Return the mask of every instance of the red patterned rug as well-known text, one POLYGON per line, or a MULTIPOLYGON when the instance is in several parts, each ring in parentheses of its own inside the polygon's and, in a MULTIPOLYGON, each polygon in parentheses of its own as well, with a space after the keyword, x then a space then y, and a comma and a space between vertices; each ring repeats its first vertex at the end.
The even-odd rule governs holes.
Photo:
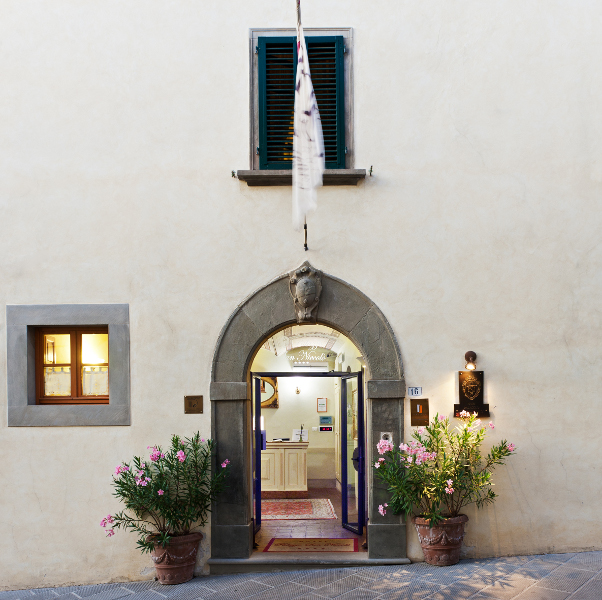
POLYGON ((268 520, 329 519, 335 519, 337 518, 333 505, 329 499, 262 499, 261 508, 261 512, 262 520, 268 520))
POLYGON ((272 538, 262 552, 359 552, 358 538, 348 539, 318 538, 272 538))

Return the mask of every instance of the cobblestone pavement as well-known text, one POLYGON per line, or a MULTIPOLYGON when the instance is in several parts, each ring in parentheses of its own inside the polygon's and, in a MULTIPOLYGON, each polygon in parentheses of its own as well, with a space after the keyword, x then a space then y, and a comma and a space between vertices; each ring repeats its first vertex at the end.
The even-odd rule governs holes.
POLYGON ((187 583, 176 586, 163 586, 153 581, 0 592, 0 600, 76 600, 80 599, 91 600, 240 600, 323 600, 328 597, 342 600, 528 600, 602 600, 602 552, 575 553, 477 560, 463 560, 457 565, 449 567, 432 567, 423 563, 399 566, 361 567, 289 572, 245 574, 198 577, 187 583))

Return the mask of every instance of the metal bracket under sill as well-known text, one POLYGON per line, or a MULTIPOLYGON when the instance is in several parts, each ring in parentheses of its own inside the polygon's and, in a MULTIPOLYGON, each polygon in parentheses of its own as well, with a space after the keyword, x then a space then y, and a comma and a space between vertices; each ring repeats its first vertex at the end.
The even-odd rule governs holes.
MULTIPOLYGON (((248 186, 292 186, 292 170, 237 170, 237 179, 246 182, 248 186)), ((360 180, 365 179, 366 175, 366 169, 325 169, 323 177, 323 186, 340 185, 357 185, 360 180)))

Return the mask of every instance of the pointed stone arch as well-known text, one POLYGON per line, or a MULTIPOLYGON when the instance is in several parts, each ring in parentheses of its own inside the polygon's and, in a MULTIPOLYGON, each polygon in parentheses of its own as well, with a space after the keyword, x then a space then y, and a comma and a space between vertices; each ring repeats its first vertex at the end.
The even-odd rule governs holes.
MULTIPOLYGON (((210 388, 212 436, 217 442, 217 464, 228 457, 236 467, 231 472, 228 489, 213 506, 211 533, 211 565, 220 559, 248 558, 252 552, 251 439, 251 394, 249 378, 249 368, 257 351, 266 338, 286 327, 298 324, 294 304, 289 287, 290 276, 287 272, 253 293, 237 307, 223 327, 214 352, 210 388)), ((401 353, 392 328, 379 308, 364 294, 353 286, 331 275, 320 273, 322 286, 317 313, 317 322, 334 328, 350 338, 361 352, 367 366, 367 465, 373 463, 376 444, 382 432, 392 432, 395 440, 402 440, 405 390, 401 353)), ((372 470, 367 467, 369 499, 368 513, 369 557, 374 558, 402 558, 406 556, 405 525, 400 516, 379 516, 377 505, 387 500, 383 489, 372 481, 372 470)))

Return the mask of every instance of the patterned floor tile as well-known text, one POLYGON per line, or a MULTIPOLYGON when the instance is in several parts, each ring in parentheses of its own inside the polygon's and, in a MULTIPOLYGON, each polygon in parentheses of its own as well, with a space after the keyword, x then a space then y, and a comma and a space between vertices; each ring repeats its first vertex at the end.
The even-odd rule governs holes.
POLYGON ((569 592, 575 591, 594 576, 595 572, 571 568, 565 565, 563 565, 539 581, 536 585, 539 587, 569 592))
POLYGON ((230 586, 217 592, 211 596, 211 600, 241 600, 255 595, 272 588, 258 582, 241 580, 240 582, 234 583, 230 586))
MULTIPOLYGON (((133 592, 121 587, 117 587, 110 589, 86 596, 86 600, 116 600, 120 598, 128 597, 133 595, 133 592)), ((72 594, 75 599, 79 597, 72 594)), ((63 600, 65 597, 59 597, 63 600)), ((158 597, 157 600, 161 600, 158 597)))
POLYGON ((565 563, 568 566, 590 570, 598 572, 598 571, 602 570, 602 552, 589 552, 578 554, 565 563))
POLYGON ((282 585, 263 591, 256 595, 252 596, 250 600, 292 600, 313 592, 313 589, 296 583, 297 582, 289 582, 282 585))
POLYGON ((203 586, 214 591, 221 591, 243 582, 249 581, 252 575, 242 573, 242 574, 211 576, 200 578, 203 586))
POLYGON ((252 580, 271 586, 279 586, 285 583, 297 580, 307 575, 308 571, 283 571, 285 572, 271 573, 259 573, 250 575, 252 580))
POLYGON ((562 563, 558 563, 551 561, 543 560, 539 559, 532 560, 526 564, 520 567, 515 571, 513 573, 527 578, 540 579, 546 576, 556 569, 560 567, 562 563))
POLYGON ((399 589, 393 590, 378 597, 378 600, 421 600, 428 597, 441 590, 442 586, 418 580, 400 584, 399 589))
POLYGON ((484 589, 480 592, 480 596, 494 598, 497 600, 510 600, 523 591, 536 583, 535 579, 526 578, 513 574, 497 581, 492 585, 484 589))
POLYGON ((326 598, 334 598, 343 594, 361 587, 365 584, 373 583, 373 581, 356 575, 351 575, 351 576, 343 578, 315 590, 315 593, 326 598))
POLYGON ((371 600, 374 598, 378 597, 378 593, 362 589, 356 589, 343 594, 340 596, 338 596, 336 600, 371 600))
POLYGON ((568 561, 576 555, 575 553, 565 553, 561 554, 550 554, 538 555, 537 557, 543 560, 549 560, 555 562, 560 562, 560 563, 568 561))
POLYGON ((306 576, 296 580, 297 583, 316 589, 323 587, 340 579, 347 577, 356 573, 355 569, 344 568, 342 569, 330 569, 312 572, 306 576))
POLYGON ((423 579, 419 579, 407 573, 399 572, 397 573, 393 573, 369 582, 362 585, 362 589, 366 589, 371 591, 378 592, 383 594, 389 591, 396 590, 402 585, 406 585, 415 581, 420 582, 424 585, 433 585, 437 586, 433 591, 443 586, 433 583, 431 583, 423 579))
POLYGON ((561 591, 535 587, 531 587, 526 590, 516 597, 514 600, 568 600, 570 593, 561 591))
POLYGON ((602 580, 591 580, 582 587, 577 590, 570 598, 572 600, 598 600, 602 599, 602 580))
POLYGON ((467 581, 457 581, 457 582, 438 591, 433 594, 426 597, 426 600, 465 600, 471 597, 482 589, 484 584, 480 583, 467 581))

